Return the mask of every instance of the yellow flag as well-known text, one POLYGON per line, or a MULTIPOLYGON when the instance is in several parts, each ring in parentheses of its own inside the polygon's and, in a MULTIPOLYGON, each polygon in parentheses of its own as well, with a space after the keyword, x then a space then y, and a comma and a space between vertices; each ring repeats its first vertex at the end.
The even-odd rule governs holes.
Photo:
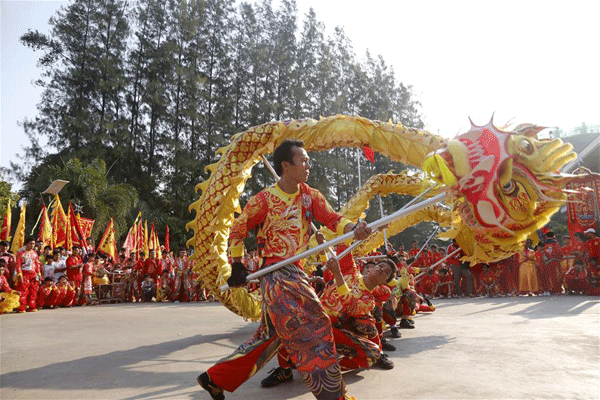
POLYGON ((12 242, 11 250, 15 255, 19 249, 23 247, 25 238, 25 227, 26 207, 25 203, 21 208, 21 210, 18 224, 16 229, 14 238, 12 242))
POLYGON ((52 213, 52 247, 56 248, 61 246, 67 248, 68 242, 69 222, 66 214, 63 208, 58 194, 55 194, 54 207, 52 213))
POLYGON ((143 250, 146 256, 148 256, 149 252, 148 233, 148 226, 147 221, 148 220, 144 221, 144 237, 143 250))
POLYGON ((43 242, 44 246, 52 246, 52 227, 45 204, 44 205, 42 211, 42 216, 40 229, 39 234, 39 240, 43 242))
POLYGON ((112 217, 101 239, 99 245, 98 243, 97 251, 109 255, 114 261, 116 258, 117 252, 115 235, 114 230, 113 219, 112 217))
POLYGON ((156 254, 156 259, 161 259, 162 257, 162 252, 161 252, 159 240, 154 226, 154 222, 152 222, 151 228, 150 239, 150 243, 149 245, 150 249, 154 249, 156 254))

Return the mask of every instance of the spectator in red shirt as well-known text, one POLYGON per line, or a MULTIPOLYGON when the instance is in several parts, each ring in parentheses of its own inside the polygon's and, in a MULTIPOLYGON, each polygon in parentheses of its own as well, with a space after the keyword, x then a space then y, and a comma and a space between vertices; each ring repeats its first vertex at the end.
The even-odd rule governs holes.
POLYGON ((81 248, 78 246, 74 246, 72 249, 72 255, 67 258, 66 262, 67 270, 67 277, 71 285, 76 291, 76 299, 82 298, 83 266, 84 266, 83 261, 81 257, 81 248))
POLYGON ((593 228, 588 228, 584 233, 585 235, 588 254, 589 259, 596 258, 597 262, 600 261, 600 238, 596 234, 596 230, 593 228))
POLYGON ((566 273, 565 278, 565 283, 566 289, 568 294, 585 294, 588 290, 588 271, 586 270, 584 262, 579 259, 575 261, 574 266, 566 273))

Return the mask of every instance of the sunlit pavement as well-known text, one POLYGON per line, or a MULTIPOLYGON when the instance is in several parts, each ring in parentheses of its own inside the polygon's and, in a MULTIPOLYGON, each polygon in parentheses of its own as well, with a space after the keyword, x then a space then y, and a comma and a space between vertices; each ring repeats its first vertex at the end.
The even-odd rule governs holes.
MULTIPOLYGON (((375 369, 344 373, 349 394, 363 399, 600 399, 600 303, 598 297, 564 296, 544 297, 450 299, 433 301, 438 310, 428 315, 420 314, 415 317, 416 329, 402 331, 402 339, 389 339, 398 349, 388 354, 396 367, 389 371, 375 369)), ((0 399, 211 399, 195 382, 196 376, 251 336, 257 326, 231 313, 218 303, 165 304, 122 304, 39 311, 35 313, 4 315, 0 317, 1 355, 0 399)), ((268 389, 260 388, 260 382, 277 363, 275 359, 232 394, 226 393, 226 399, 313 399, 295 371, 293 381, 268 389)))

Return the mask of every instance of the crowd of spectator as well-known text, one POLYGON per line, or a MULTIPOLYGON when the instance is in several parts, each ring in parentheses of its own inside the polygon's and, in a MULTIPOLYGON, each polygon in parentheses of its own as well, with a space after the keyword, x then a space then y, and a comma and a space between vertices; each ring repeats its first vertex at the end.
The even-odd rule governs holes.
MULTIPOLYGON (((100 301, 150 302, 183 302, 214 300, 204 289, 186 249, 181 249, 176 256, 162 247, 160 258, 153 249, 146 255, 143 251, 126 253, 122 248, 116 260, 99 253, 88 252, 75 245, 69 253, 64 247, 53 249, 30 237, 16 254, 9 253, 7 241, 0 242, 0 313, 13 312, 32 312, 42 308, 53 308, 95 304, 100 301)), ((600 295, 600 240, 594 228, 574 234, 574 244, 569 236, 564 236, 561 244, 550 230, 536 246, 528 239, 521 251, 506 259, 495 263, 471 265, 460 260, 465 255, 454 241, 446 250, 434 244, 421 246, 414 240, 407 252, 402 244, 396 251, 389 247, 387 252, 398 259, 398 279, 413 288, 420 299, 486 296, 544 296, 562 294, 600 295)), ((247 269, 252 273, 260 268, 260 261, 256 250, 252 250, 243 258, 247 269)), ((250 282, 247 288, 251 292, 258 288, 257 282, 250 282)), ((376 257, 380 252, 374 252, 368 257, 376 257)), ((322 271, 318 268, 314 271, 322 276, 322 271)))
POLYGON ((69 251, 62 247, 54 249, 30 238, 25 241, 24 247, 14 254, 8 251, 8 243, 4 241, 0 242, 0 312, 33 312, 43 308, 47 309, 96 304, 101 301, 122 301, 129 302, 168 301, 179 302, 206 301, 212 299, 202 287, 198 274, 193 271, 193 263, 190 259, 187 249, 181 249, 175 258, 172 252, 161 248, 161 257, 157 258, 156 251, 151 249, 146 256, 144 251, 132 252, 127 256, 122 248, 115 260, 103 254, 87 251, 76 245, 69 251))

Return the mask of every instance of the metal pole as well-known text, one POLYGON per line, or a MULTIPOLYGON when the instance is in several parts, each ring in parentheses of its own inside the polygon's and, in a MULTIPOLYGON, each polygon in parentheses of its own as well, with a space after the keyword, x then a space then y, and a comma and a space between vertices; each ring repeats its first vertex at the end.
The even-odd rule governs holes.
MULTIPOLYGON (((351 231, 329 241, 291 257, 289 259, 281 261, 247 276, 247 280, 258 278, 276 270, 314 254, 316 254, 330 247, 335 246, 353 237, 355 232, 351 231)), ((438 202, 444 200, 447 194, 442 193, 406 208, 401 209, 390 215, 375 221, 367 224, 367 227, 373 230, 388 224, 397 219, 412 214, 438 202)), ((224 285, 219 288, 224 291, 229 289, 229 285, 224 285)))
POLYGON ((433 233, 432 233, 420 249, 418 253, 416 254, 414 258, 416 259, 421 253, 424 249, 427 244, 439 230, 440 229, 439 226, 437 226, 433 233))
MULTIPOLYGON (((441 259, 434 264, 426 268, 426 269, 430 269, 440 264, 461 250, 459 247, 452 252, 441 259)), ((420 279, 425 273, 426 272, 421 272, 413 279, 417 280, 415 279, 420 279)))
POLYGON ((360 257, 356 257, 355 260, 367 261, 379 259, 388 258, 388 256, 386 255, 377 255, 373 256, 368 256, 360 257))
MULTIPOLYGON (((384 243, 386 252, 390 251, 389 250, 388 242, 387 231, 385 228, 383 232, 384 236, 384 243)), ((378 195, 379 202, 380 212, 381 217, 385 216, 384 215, 382 200, 381 195, 378 195)))

